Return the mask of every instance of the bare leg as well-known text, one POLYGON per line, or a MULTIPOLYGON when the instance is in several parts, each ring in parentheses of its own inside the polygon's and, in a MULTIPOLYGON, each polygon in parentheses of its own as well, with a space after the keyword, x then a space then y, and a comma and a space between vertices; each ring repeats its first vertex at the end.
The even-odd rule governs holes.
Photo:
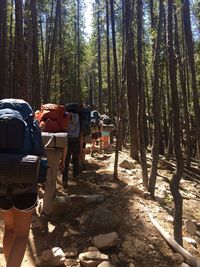
POLYGON ((10 211, 2 212, 2 217, 4 218, 5 224, 5 228, 3 240, 3 245, 4 253, 6 261, 7 261, 8 257, 10 253, 10 249, 11 249, 14 237, 14 227, 13 216, 13 212, 12 210, 8 210, 10 211))
POLYGON ((94 152, 95 144, 95 139, 92 139, 92 143, 91 152, 91 156, 94 156, 94 152))
POLYGON ((108 148, 108 144, 109 138, 110 137, 106 136, 104 138, 104 149, 107 149, 108 148))
POLYGON ((32 216, 32 211, 24 212, 19 211, 14 209, 12 209, 13 214, 14 230, 14 237, 12 245, 10 249, 7 261, 7 266, 5 267, 20 267, 24 256, 27 244, 30 227, 32 216))
POLYGON ((99 138, 100 142, 99 140, 100 144, 100 152, 102 152, 103 141, 102 137, 99 138))

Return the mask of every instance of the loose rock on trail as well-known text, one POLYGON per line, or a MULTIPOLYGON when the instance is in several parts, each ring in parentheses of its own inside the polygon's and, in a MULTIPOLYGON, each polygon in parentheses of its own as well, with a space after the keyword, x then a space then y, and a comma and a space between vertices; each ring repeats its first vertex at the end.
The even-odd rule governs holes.
MULTIPOLYGON (((52 215, 48 222, 48 232, 44 231, 44 227, 41 219, 36 212, 34 215, 27 248, 22 267, 43 266, 56 266, 63 262, 68 267, 89 266, 156 267, 170 267, 181 266, 183 259, 180 255, 176 256, 169 248, 150 221, 147 210, 150 211, 154 218, 173 236, 172 216, 173 208, 173 203, 168 184, 163 177, 170 177, 172 172, 159 165, 158 180, 156 191, 157 201, 152 201, 142 187, 141 170, 139 163, 130 159, 127 152, 124 151, 120 153, 119 161, 120 165, 119 170, 119 181, 113 180, 114 157, 114 153, 104 154, 96 153, 93 158, 88 154, 86 158, 85 170, 83 170, 78 181, 69 180, 69 186, 67 190, 63 190, 60 176, 58 176, 56 199, 52 215), (52 249, 58 254, 52 257, 52 249)), ((198 226, 196 223, 199 219, 200 215, 198 211, 194 212, 200 200, 196 197, 194 198, 187 198, 187 204, 185 201, 184 216, 184 238, 184 244, 186 248, 191 254, 199 256, 199 248, 200 240, 198 236, 198 226), (192 225, 185 221, 192 219, 197 228, 192 234, 186 225, 192 225)), ((195 184, 186 180, 182 180, 181 184, 183 193, 186 195, 195 193, 195 184)), ((0 254, 0 266, 5 266, 3 254, 0 254)), ((3 229, 3 223, 1 222, 0 234, 2 241, 3 229)))

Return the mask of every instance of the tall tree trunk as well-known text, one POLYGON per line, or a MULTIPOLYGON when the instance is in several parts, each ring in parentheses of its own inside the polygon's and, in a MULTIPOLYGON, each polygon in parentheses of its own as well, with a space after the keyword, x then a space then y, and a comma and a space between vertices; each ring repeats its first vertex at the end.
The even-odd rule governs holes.
MULTIPOLYGON (((76 100, 77 98, 77 55, 78 54, 74 53, 74 58, 73 56, 74 62, 73 61, 74 67, 74 82, 73 86, 74 84, 72 91, 73 89, 73 99, 76 100)), ((74 31, 76 34, 77 27, 77 23, 75 20, 74 25, 74 31)), ((74 34, 74 42, 76 45, 77 41, 77 36, 78 35, 74 34)))
POLYGON ((151 24, 151 28, 154 29, 155 29, 155 23, 154 8, 154 0, 150 0, 150 10, 151 24))
POLYGON ((33 85, 32 67, 33 51, 32 46, 33 40, 32 29, 32 25, 30 9, 30 0, 26 0, 28 1, 25 1, 24 14, 24 40, 25 46, 26 62, 26 66, 27 84, 27 90, 29 98, 28 101, 31 105, 32 106, 33 106, 32 83, 33 85))
POLYGON ((197 140, 198 148, 199 166, 200 164, 200 117, 199 98, 198 89, 197 91, 196 74, 195 66, 194 53, 194 45, 192 35, 191 25, 190 12, 190 4, 189 0, 183 0, 182 13, 182 17, 184 25, 185 36, 187 48, 188 55, 188 59, 191 72, 192 87, 193 97, 193 101, 195 117, 196 130, 196 134, 197 140))
POLYGON ((139 111, 138 115, 139 127, 139 132, 140 150, 140 154, 142 166, 143 182, 144 187, 147 189, 148 187, 148 173, 147 169, 146 152, 145 138, 144 131, 144 114, 145 110, 144 101, 144 91, 143 74, 144 76, 143 69, 143 62, 142 37, 143 24, 142 21, 143 1, 142 0, 138 0, 137 5, 138 25, 138 34, 137 38, 138 50, 138 62, 137 60, 138 66, 138 83, 139 103, 139 111))
POLYGON ((41 44, 41 52, 42 62, 40 67, 41 73, 40 72, 41 82, 41 98, 43 99, 44 94, 43 96, 44 91, 43 93, 44 88, 44 84, 45 68, 45 58, 44 43, 43 28, 42 21, 42 17, 40 17, 40 24, 39 26, 40 30, 40 34, 41 38, 40 36, 41 40, 40 38, 41 44))
POLYGON ((36 1, 34 0, 30 0, 31 15, 32 21, 32 41, 33 57, 32 70, 33 82, 32 86, 33 104, 33 108, 36 110, 40 108, 40 92, 41 86, 40 81, 39 64, 38 45, 38 33, 37 16, 36 1))
POLYGON ((81 102, 82 96, 81 90, 80 73, 80 69, 81 59, 80 57, 81 53, 80 49, 81 51, 80 42, 80 0, 77 0, 77 98, 78 102, 81 102))
POLYGON ((133 38, 133 32, 132 25, 133 17, 134 1, 132 4, 130 0, 125 0, 125 13, 126 35, 126 45, 125 49, 126 51, 126 68, 127 90, 128 106, 129 116, 130 138, 131 144, 130 155, 133 159, 138 160, 139 160, 139 156, 138 152, 139 148, 138 139, 138 127, 137 123, 138 105, 138 97, 137 78, 136 65, 134 45, 133 38))
POLYGON ((122 1, 122 60, 121 64, 122 68, 121 73, 121 107, 124 112, 123 113, 121 119, 122 120, 121 139, 119 145, 120 150, 122 150, 122 146, 126 146, 126 142, 127 124, 127 102, 126 97, 124 92, 126 91, 126 64, 125 45, 125 41, 126 35, 125 30, 126 32, 125 21, 125 10, 124 1, 122 1))
POLYGON ((15 31, 15 52, 14 73, 14 89, 13 96, 16 98, 21 98, 25 100, 25 101, 29 101, 29 97, 27 87, 26 63, 25 50, 24 44, 23 29, 23 22, 22 9, 23 1, 21 0, 15 0, 15 16, 16 20, 15 31))
MULTIPOLYGON (((118 71, 118 67, 117 52, 116 48, 115 25, 115 19, 114 4, 113 0, 110 0, 110 5, 111 21, 112 35, 112 39, 113 55, 114 72, 114 78, 116 95, 117 103, 119 100, 119 86, 118 71)), ((119 104, 118 102, 117 104, 119 104)))
POLYGON ((52 26, 51 22, 53 19, 54 0, 52 0, 51 9, 51 14, 50 18, 46 18, 46 42, 45 61, 45 67, 44 71, 43 98, 45 103, 46 103, 50 101, 50 92, 51 80, 52 76, 54 59, 56 43, 57 38, 58 26, 59 10, 60 10, 59 6, 60 4, 60 0, 57 0, 56 4, 56 8, 53 33, 53 37, 51 38, 52 26), (48 28, 48 22, 50 22, 50 26, 48 28))
POLYGON ((9 89, 8 96, 11 97, 13 96, 13 0, 11 2, 10 23, 9 36, 9 59, 8 68, 8 72, 9 78, 8 76, 9 84, 9 89))
POLYGON ((145 46, 144 47, 144 54, 143 52, 144 57, 143 62, 144 60, 144 65, 145 87, 145 96, 144 96, 146 100, 146 111, 148 115, 146 116, 147 118, 147 123, 146 128, 147 126, 146 133, 147 131, 146 141, 146 145, 152 146, 152 125, 150 107, 150 94, 148 78, 147 69, 148 68, 147 63, 147 58, 145 46))
POLYGON ((64 66, 63 62, 64 56, 64 44, 63 27, 63 21, 62 10, 60 10, 59 15, 59 88, 59 102, 63 104, 64 98, 64 78, 65 80, 64 73, 64 66))
POLYGON ((100 5, 99 0, 97 0, 97 10, 98 8, 97 15, 97 35, 98 41, 97 39, 98 53, 98 98, 99 112, 101 113, 103 112, 102 99, 102 74, 101 57, 101 31, 100 12, 100 5))
POLYGON ((121 111, 120 94, 119 89, 118 70, 118 64, 116 46, 115 27, 115 19, 114 4, 113 0, 110 0, 110 5, 111 19, 112 37, 113 55, 114 73, 115 84, 116 100, 116 104, 118 105, 117 120, 117 125, 116 144, 115 156, 114 171, 114 179, 118 179, 118 166, 119 148, 119 144, 120 146, 119 140, 121 136, 121 124, 122 126, 121 119, 121 111))
POLYGON ((177 86, 176 73, 177 73, 175 56, 173 46, 173 22, 172 18, 173 8, 173 0, 168 0, 168 47, 169 67, 170 81, 172 101, 173 123, 173 129, 174 133, 173 136, 174 144, 174 148, 176 159, 176 170, 173 175, 170 184, 170 189, 173 196, 174 201, 175 205, 174 214, 174 237, 177 242, 181 245, 183 244, 182 235, 182 197, 179 191, 179 186, 184 166, 182 152, 180 144, 180 125, 179 102, 177 86))
POLYGON ((53 67, 55 55, 55 50, 56 46, 57 38, 58 31, 59 13, 61 9, 60 7, 61 5, 61 0, 57 0, 56 9, 55 19, 54 24, 54 28, 53 35, 50 52, 50 56, 48 70, 47 75, 46 88, 44 98, 45 103, 50 101, 50 94, 51 82, 53 70, 53 67))
MULTIPOLYGON (((162 78, 161 89, 162 108, 163 124, 163 136, 164 148, 166 148, 168 144, 168 132, 169 126, 168 128, 167 114, 166 97, 166 86, 164 84, 164 77, 162 78)), ((161 76, 164 76, 164 71, 163 69, 163 75, 161 76)), ((165 66, 162 67, 165 68, 165 66)))
POLYGON ((182 60, 180 51, 179 38, 178 25, 176 9, 175 9, 174 13, 175 21, 175 42, 177 59, 179 67, 179 74, 181 86, 183 101, 184 116, 185 122, 186 143, 186 162, 187 166, 190 166, 191 159, 192 153, 191 141, 190 132, 189 119, 188 104, 187 95, 186 82, 186 78, 184 74, 184 68, 182 60))
POLYGON ((106 0, 106 42, 107 60, 107 82, 108 100, 108 107, 109 117, 113 120, 112 108, 111 101, 111 87, 110 70, 110 42, 109 31, 110 33, 109 26, 109 4, 108 0, 106 0))
POLYGON ((165 63, 166 81, 166 106, 168 107, 167 111, 168 125, 168 133, 166 133, 167 138, 166 143, 166 147, 167 149, 166 154, 166 158, 168 161, 173 152, 173 148, 172 131, 173 133, 172 126, 172 120, 171 103, 170 90, 169 79, 169 67, 168 58, 167 39, 167 29, 166 14, 164 14, 164 30, 165 56, 165 63))
POLYGON ((8 49, 7 42, 8 38, 7 31, 7 0, 1 0, 0 3, 0 60, 1 64, 0 79, 0 98, 5 98, 8 93, 8 49))
POLYGON ((153 86, 152 90, 153 96, 153 115, 154 127, 153 140, 152 157, 153 157, 151 170, 149 184, 149 191, 154 199, 156 181, 158 162, 159 153, 160 135, 160 100, 159 79, 159 71, 160 55, 160 51, 162 35, 163 25, 163 21, 164 9, 163 0, 159 0, 159 21, 157 35, 157 39, 156 43, 154 60, 153 79, 153 86))

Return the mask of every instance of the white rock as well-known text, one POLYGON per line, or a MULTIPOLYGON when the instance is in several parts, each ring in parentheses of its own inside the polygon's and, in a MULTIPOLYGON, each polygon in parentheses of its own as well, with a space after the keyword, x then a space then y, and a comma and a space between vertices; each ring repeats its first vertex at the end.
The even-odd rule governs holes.
MULTIPOLYGON (((126 168, 126 173, 130 175, 133 175, 132 171, 127 169, 126 168)), ((130 177, 131 179, 133 178, 131 177, 130 177)))
POLYGON ((100 249, 104 249, 112 247, 117 245, 119 238, 117 233, 116 232, 112 232, 112 233, 105 234, 101 234, 96 236, 92 239, 92 244, 96 247, 100 249))
POLYGON ((102 254, 101 252, 97 251, 90 251, 83 253, 79 254, 79 259, 81 263, 82 266, 87 267, 97 267, 100 263, 104 261, 108 261, 108 255, 102 254))
POLYGON ((49 222, 48 223, 48 232, 51 233, 55 230, 55 226, 53 225, 49 222))
POLYGON ((136 167, 134 163, 130 161, 126 160, 124 160, 118 165, 121 167, 127 169, 135 169, 136 167))
POLYGON ((104 261, 97 266, 99 267, 113 267, 113 265, 112 265, 108 262, 106 261, 104 261))
POLYGON ((180 267, 191 267, 186 263, 182 263, 180 267))

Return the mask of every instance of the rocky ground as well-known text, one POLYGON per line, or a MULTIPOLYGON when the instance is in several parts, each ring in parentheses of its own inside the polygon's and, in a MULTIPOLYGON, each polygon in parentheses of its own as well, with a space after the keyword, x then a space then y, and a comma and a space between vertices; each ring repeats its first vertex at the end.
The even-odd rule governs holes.
MULTIPOLYGON (((154 227, 149 217, 149 211, 163 228, 173 236, 173 201, 169 189, 168 179, 172 177, 172 172, 160 164, 159 169, 156 190, 156 201, 151 200, 144 192, 142 185, 140 165, 129 158, 127 151, 122 151, 120 155, 119 180, 113 180, 114 153, 101 154, 97 152, 93 157, 86 155, 87 164, 78 181, 70 180, 68 189, 63 191, 59 175, 57 186, 57 198, 55 202, 53 214, 49 219, 47 232, 44 227, 44 218, 43 225, 37 212, 34 216, 26 254, 23 262, 22 267, 43 266, 55 266, 60 262, 66 266, 73 267, 84 266, 91 267, 95 266, 134 267, 173 267, 184 266, 182 258, 174 254, 154 227), (49 257, 52 247, 56 252, 58 257, 49 257)), ((199 226, 200 214, 198 207, 199 203, 199 184, 183 179, 181 183, 181 192, 184 197, 184 207, 183 224, 184 246, 192 255, 199 256, 200 250, 199 226)), ((5 266, 3 254, 0 254, 0 266, 5 266)), ((1 239, 3 231, 3 224, 1 221, 0 229, 1 239)), ((151 163, 149 160, 149 168, 151 163)))

